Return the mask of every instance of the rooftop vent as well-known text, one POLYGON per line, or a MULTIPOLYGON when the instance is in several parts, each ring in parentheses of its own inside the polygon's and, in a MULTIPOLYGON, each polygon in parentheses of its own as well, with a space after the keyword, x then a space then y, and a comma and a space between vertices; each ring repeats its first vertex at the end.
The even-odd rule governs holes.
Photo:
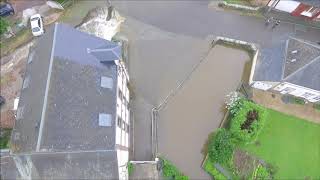
POLYGON ((298 50, 295 50, 291 51, 291 54, 294 54, 298 53, 298 50))
POLYGON ((112 117, 111 119, 111 114, 99 113, 99 126, 108 127, 112 126, 111 125, 111 121, 112 117))
POLYGON ((101 87, 106 88, 112 89, 113 87, 113 79, 109 77, 103 76, 101 78, 101 87))

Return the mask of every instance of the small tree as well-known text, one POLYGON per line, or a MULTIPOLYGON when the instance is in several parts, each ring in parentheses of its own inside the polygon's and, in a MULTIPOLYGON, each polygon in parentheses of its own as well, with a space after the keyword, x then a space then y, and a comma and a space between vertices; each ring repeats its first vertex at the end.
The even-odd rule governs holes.
POLYGON ((230 132, 227 130, 223 128, 219 129, 218 130, 212 139, 211 138, 209 144, 208 148, 209 158, 215 162, 219 163, 222 165, 226 165, 231 161, 235 146, 230 132))
POLYGON ((5 34, 3 33, 7 32, 7 27, 8 29, 9 24, 6 20, 0 17, 0 35, 5 34))

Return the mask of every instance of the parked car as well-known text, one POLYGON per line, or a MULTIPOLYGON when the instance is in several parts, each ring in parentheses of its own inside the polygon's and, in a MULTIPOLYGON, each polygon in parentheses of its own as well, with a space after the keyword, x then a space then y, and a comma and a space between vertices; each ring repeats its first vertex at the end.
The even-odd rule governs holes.
POLYGON ((32 34, 35 36, 39 36, 43 34, 44 32, 43 23, 42 18, 40 14, 36 14, 32 16, 31 15, 30 19, 32 34))
POLYGON ((15 13, 14 9, 12 5, 8 3, 0 3, 0 17, 4 17, 6 16, 13 15, 15 13))
POLYGON ((5 98, 2 96, 0 96, 0 108, 4 103, 5 105, 5 98))

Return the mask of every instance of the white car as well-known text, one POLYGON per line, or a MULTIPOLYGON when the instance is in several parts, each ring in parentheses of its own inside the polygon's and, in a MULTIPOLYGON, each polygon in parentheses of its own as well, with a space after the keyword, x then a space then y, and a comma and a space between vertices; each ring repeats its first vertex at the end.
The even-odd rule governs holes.
POLYGON ((35 36, 39 36, 43 34, 44 32, 43 23, 42 18, 40 14, 36 14, 32 16, 31 15, 30 19, 32 34, 35 36))

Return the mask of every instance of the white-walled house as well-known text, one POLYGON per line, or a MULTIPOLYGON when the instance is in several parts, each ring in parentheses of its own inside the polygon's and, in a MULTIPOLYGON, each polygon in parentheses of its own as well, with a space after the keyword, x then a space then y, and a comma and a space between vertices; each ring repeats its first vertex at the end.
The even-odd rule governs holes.
POLYGON ((320 102, 320 46, 306 41, 294 38, 290 38, 282 44, 264 50, 264 55, 257 60, 256 65, 252 67, 253 77, 250 83, 252 87, 263 90, 271 90, 276 91, 282 94, 289 94, 294 96, 303 98, 310 102, 320 102))
POLYGON ((12 132, 10 157, 14 163, 15 169, 8 174, 1 174, 3 178, 16 179, 128 179, 127 163, 129 159, 130 111, 129 105, 130 93, 128 88, 129 78, 127 70, 124 63, 121 59, 121 45, 116 43, 81 32, 67 25, 57 23, 51 28, 47 30, 46 34, 38 39, 36 45, 31 51, 33 55, 29 56, 23 85, 18 106, 15 125, 12 132))
POLYGON ((293 16, 296 16, 304 18, 308 20, 311 20, 320 21, 320 1, 318 0, 269 0, 267 6, 271 7, 276 10, 288 13, 293 16))

